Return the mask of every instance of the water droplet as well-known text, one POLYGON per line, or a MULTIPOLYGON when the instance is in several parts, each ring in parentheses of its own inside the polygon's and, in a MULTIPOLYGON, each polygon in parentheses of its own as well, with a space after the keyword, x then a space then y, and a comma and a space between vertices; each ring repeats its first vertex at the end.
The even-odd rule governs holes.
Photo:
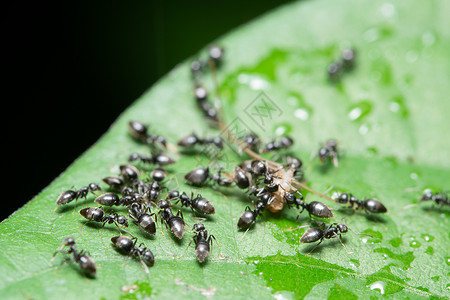
POLYGON ((440 277, 438 276, 434 276, 430 278, 435 282, 439 281, 440 277))
POLYGON ((431 46, 436 42, 436 38, 435 34, 431 31, 427 31, 422 35, 421 40, 424 46, 431 46))
POLYGON ((380 10, 381 14, 386 18, 390 18, 394 17, 396 13, 396 9, 394 5, 391 3, 385 3, 381 6, 380 10))
POLYGON ((366 135, 369 131, 369 128, 368 124, 362 124, 359 128, 358 132, 362 135, 366 135))
POLYGON ((277 125, 276 125, 274 129, 274 132, 276 136, 281 136, 290 134, 292 131, 292 127, 290 124, 286 123, 282 123, 277 125))
POLYGON ((305 109, 303 109, 299 108, 294 111, 294 116, 299 119, 302 120, 308 120, 309 118, 309 112, 305 109))
POLYGON ((430 235, 426 234, 422 234, 422 238, 427 242, 430 242, 434 240, 434 237, 430 235))
POLYGON ((397 237, 392 239, 388 242, 394 247, 399 247, 403 242, 401 238, 399 237, 397 237))
POLYGON ((375 41, 379 38, 379 33, 377 29, 375 28, 371 28, 364 32, 363 36, 364 40, 368 43, 371 43, 375 41))
POLYGON ((382 295, 385 293, 385 287, 386 283, 382 281, 377 281, 373 283, 368 287, 372 290, 374 290, 378 289, 382 295))
POLYGON ((372 108, 371 102, 367 101, 362 101, 352 106, 351 106, 349 111, 348 116, 350 120, 355 121, 359 120, 371 112, 372 108))
POLYGON ((426 249, 425 253, 431 255, 435 254, 434 253, 434 249, 430 246, 426 249))
POLYGON ((419 56, 419 53, 417 51, 413 50, 409 50, 406 54, 405 57, 406 61, 410 63, 413 63, 417 61, 419 56))
POLYGON ((259 262, 259 260, 255 260, 254 263, 254 264, 258 264, 259 262))
POLYGON ((420 242, 416 240, 412 240, 410 243, 410 247, 414 248, 418 248, 422 245, 421 244, 420 242))
POLYGON ((412 172, 411 174, 410 172, 410 178, 413 180, 417 180, 419 177, 420 176, 416 173, 412 172))
POLYGON ((263 274, 263 272, 259 272, 259 275, 262 276, 263 274))
POLYGON ((446 257, 445 259, 448 266, 449 264, 450 266, 450 257, 446 257))
POLYGON ((269 88, 270 87, 270 83, 262 77, 254 75, 242 73, 243 74, 238 75, 238 82, 242 84, 244 84, 250 87, 251 89, 256 90, 265 90, 269 88))

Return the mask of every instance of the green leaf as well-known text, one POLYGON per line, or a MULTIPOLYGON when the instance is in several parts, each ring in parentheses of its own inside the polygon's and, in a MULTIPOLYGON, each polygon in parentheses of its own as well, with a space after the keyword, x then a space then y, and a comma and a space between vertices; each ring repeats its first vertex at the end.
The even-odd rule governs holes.
MULTIPOLYGON (((363 298, 387 296, 398 298, 449 298, 449 207, 430 209, 431 203, 418 203, 423 189, 446 190, 450 173, 449 141, 450 48, 450 28, 447 16, 450 6, 449 1, 344 1, 323 0, 293 2, 217 40, 226 50, 225 62, 217 74, 225 121, 230 127, 253 130, 266 139, 287 133, 296 139, 292 151, 304 160, 306 179, 310 188, 322 192, 332 185, 361 197, 376 197, 387 206, 389 213, 377 216, 346 210, 335 210, 334 222, 347 222, 354 232, 370 234, 373 238, 348 232, 343 238, 346 248, 342 247, 337 239, 326 240, 306 257, 314 245, 299 244, 299 240, 305 229, 291 229, 310 222, 304 212, 296 222, 296 211, 286 209, 278 214, 265 213, 245 235, 236 228, 237 220, 249 202, 243 192, 237 188, 195 189, 185 184, 183 175, 197 166, 216 165, 206 155, 177 155, 177 163, 170 168, 168 188, 199 192, 215 204, 216 214, 204 222, 209 232, 216 237, 220 246, 214 244, 210 259, 204 266, 196 261, 193 244, 187 249, 192 234, 187 233, 182 242, 175 242, 165 229, 160 227, 155 237, 147 237, 134 226, 129 229, 154 252, 156 261, 148 277, 137 260, 123 256, 112 248, 110 238, 118 233, 115 225, 85 225, 78 209, 92 204, 93 197, 56 209, 55 201, 59 194, 73 186, 80 187, 118 173, 118 165, 125 163, 132 152, 146 153, 147 148, 135 142, 128 134, 128 121, 137 120, 151 125, 150 130, 165 137, 174 144, 183 136, 192 132, 202 135, 220 134, 206 125, 192 95, 193 84, 189 69, 190 59, 162 79, 120 116, 107 133, 42 192, 0 225, 0 294, 4 299, 27 298, 39 299, 84 298, 88 299, 195 298, 214 296, 218 298, 363 298), (51 262, 53 252, 67 235, 75 237, 78 248, 87 250, 99 268, 95 279, 83 277, 75 263, 63 261, 63 254, 51 262), (342 49, 351 46, 357 50, 356 67, 335 84, 329 82, 326 75, 327 64, 338 58, 342 49), (338 169, 308 158, 328 138, 338 139, 341 152, 338 169)), ((239 157, 229 145, 220 159, 226 171, 247 157, 239 157)), ((338 205, 308 193, 307 200, 322 201, 334 209, 338 205)), ((213 81, 210 73, 202 79, 212 95, 213 81)), ((184 213, 187 224, 193 225, 197 221, 188 210, 184 213)))

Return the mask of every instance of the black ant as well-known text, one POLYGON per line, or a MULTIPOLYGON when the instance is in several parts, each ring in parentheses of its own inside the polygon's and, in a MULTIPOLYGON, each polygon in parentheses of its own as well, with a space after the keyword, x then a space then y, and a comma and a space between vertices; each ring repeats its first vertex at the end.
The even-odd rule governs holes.
POLYGON ((303 202, 304 197, 301 193, 297 191, 296 193, 301 197, 297 198, 294 193, 286 193, 284 198, 289 207, 295 206, 297 209, 302 208, 298 215, 300 215, 304 210, 308 211, 310 217, 312 215, 321 218, 329 218, 333 217, 333 213, 331 211, 327 206, 322 203, 317 201, 313 201, 309 203, 303 202))
POLYGON ((252 210, 248 205, 245 209, 245 210, 240 217, 237 225, 238 229, 247 229, 251 227, 256 221, 257 216, 261 216, 262 215, 262 211, 264 210, 266 205, 265 201, 258 201, 254 210, 252 210))
MULTIPOLYGON (((243 145, 240 146, 243 148, 247 148, 252 150, 256 152, 260 152, 260 148, 261 142, 260 138, 254 133, 249 133, 242 138, 243 145)), ((239 148, 240 154, 242 149, 240 148, 240 150, 239 148)))
POLYGON ((136 179, 140 176, 140 172, 135 166, 128 164, 126 165, 121 165, 119 166, 120 172, 124 180, 128 182, 132 181, 136 179))
POLYGON ((185 147, 193 147, 196 145, 209 145, 211 144, 220 149, 223 149, 223 143, 221 138, 219 137, 213 137, 199 138, 196 134, 192 134, 183 138, 178 142, 178 146, 185 147))
POLYGON ((279 141, 274 140, 270 142, 265 145, 263 150, 261 151, 264 153, 271 152, 283 149, 286 149, 292 146, 293 144, 293 139, 287 136, 282 136, 279 141))
POLYGON ((174 215, 170 207, 171 205, 170 201, 166 200, 158 200, 158 208, 160 209, 159 213, 161 214, 161 223, 165 222, 166 227, 170 228, 171 232, 179 239, 183 238, 185 231, 185 224, 181 210, 178 211, 176 215, 174 215))
POLYGON ((158 145, 162 148, 166 148, 167 144, 166 140, 164 137, 153 134, 149 134, 148 131, 148 127, 142 123, 137 121, 130 121, 129 124, 129 131, 132 137, 139 141, 139 142, 152 146, 158 145))
POLYGON ((214 207, 210 201, 200 195, 197 195, 194 199, 193 197, 193 193, 191 193, 191 197, 189 197, 184 191, 181 195, 178 191, 172 191, 168 193, 167 199, 170 200, 177 200, 177 202, 181 202, 182 206, 187 207, 189 207, 194 211, 204 214, 215 214, 215 210, 214 207))
POLYGON ((433 201, 440 207, 445 206, 443 205, 450 206, 449 198, 448 197, 447 193, 433 193, 430 189, 426 189, 423 194, 421 198, 421 201, 433 201))
POLYGON ((105 212, 102 207, 86 207, 88 208, 81 209, 79 212, 83 217, 90 221, 93 221, 103 223, 103 224, 102 228, 105 224, 110 224, 114 223, 119 229, 119 231, 122 226, 128 227, 128 221, 126 217, 122 215, 120 215, 115 212, 111 214, 105 214, 105 212), (121 227, 118 226, 121 225, 121 227))
MULTIPOLYGON (((126 206, 130 205, 135 202, 139 201, 141 199, 138 199, 132 195, 127 195, 121 198, 115 193, 111 192, 107 192, 107 193, 102 194, 93 201, 101 205, 108 206, 126 206)), ((126 188, 121 191, 128 193, 126 188)))
POLYGON ((109 176, 104 178, 103 177, 102 181, 109 185, 112 189, 119 190, 123 187, 124 187, 125 183, 124 179, 118 176, 109 176))
MULTIPOLYGON (((324 239, 338 238, 343 247, 345 247, 341 239, 341 234, 348 232, 349 228, 344 224, 332 223, 325 230, 325 223, 322 223, 322 227, 313 227, 307 230, 302 236, 300 240, 301 243, 313 243, 319 241, 307 255, 308 255, 318 246, 322 243, 324 239)), ((369 234, 354 233, 360 235, 364 235, 373 237, 369 234)))
POLYGON ((198 107, 202 110, 203 114, 207 121, 208 121, 214 125, 218 122, 218 114, 216 109, 212 104, 207 101, 208 94, 206 90, 202 85, 196 84, 194 91, 195 99, 196 97, 198 107))
POLYGON ((162 181, 166 178, 166 174, 167 175, 165 170, 161 168, 156 168, 151 172, 151 176, 156 182, 160 182, 162 181))
POLYGON ((94 183, 90 183, 89 185, 82 188, 78 190, 68 190, 60 194, 57 199, 56 204, 59 205, 63 205, 68 203, 79 198, 85 198, 86 200, 87 195, 89 192, 93 193, 97 191, 103 192, 101 188, 98 184, 94 183))
POLYGON ((340 204, 349 204, 352 208, 355 204, 356 206, 356 210, 360 209, 364 209, 367 213, 367 211, 373 213, 386 213, 387 211, 386 207, 378 200, 374 198, 365 199, 361 200, 357 198, 350 193, 339 193, 335 200, 340 204))
POLYGON ((141 155, 137 153, 132 153, 129 157, 128 161, 130 162, 134 161, 139 160, 144 163, 149 164, 154 164, 162 166, 171 164, 175 163, 175 161, 167 155, 163 153, 157 154, 150 156, 141 155))
POLYGON ((145 231, 151 234, 155 234, 156 232, 156 226, 155 222, 152 217, 153 215, 156 219, 156 215, 155 213, 151 213, 150 208, 150 207, 136 203, 133 203, 129 208, 128 213, 129 211, 129 217, 136 223, 145 231))
POLYGON ((338 82, 340 79, 343 73, 351 70, 354 68, 356 57, 356 51, 353 49, 344 49, 341 55, 341 59, 330 64, 328 67, 327 71, 329 79, 332 82, 338 82))
POLYGON ((196 255, 200 263, 203 263, 205 259, 209 254, 210 250, 211 247, 212 249, 212 239, 213 239, 217 242, 216 238, 212 235, 208 235, 208 231, 205 228, 204 224, 200 223, 197 223, 193 225, 193 229, 195 232, 195 234, 189 244, 188 249, 191 244, 193 240, 195 244, 196 245, 195 250, 196 255))
POLYGON ((53 255, 52 261, 53 261, 57 253, 62 253, 67 255, 69 254, 73 254, 73 260, 80 265, 82 271, 90 275, 96 275, 96 268, 94 260, 90 256, 86 255, 82 249, 79 253, 75 246, 75 240, 71 237, 67 237, 63 242, 60 248, 55 251, 53 255), (66 251, 63 250, 64 247, 68 247, 70 248, 66 251))
POLYGON ((215 182, 220 186, 230 186, 233 182, 232 180, 226 177, 222 177, 221 173, 221 169, 217 174, 212 174, 209 172, 209 168, 197 168, 185 175, 185 179, 187 180, 190 185, 199 186, 200 186, 204 185, 207 180, 211 180, 215 182))
POLYGON ((328 159, 329 158, 332 162, 335 167, 338 167, 338 152, 337 148, 338 144, 336 140, 330 139, 319 149, 318 154, 319 159, 322 164, 326 159, 328 159))
POLYGON ((121 252, 129 255, 130 256, 137 256, 139 259, 144 269, 147 274, 149 273, 147 266, 153 266, 155 261, 154 256, 151 250, 149 249, 142 243, 136 248, 137 238, 135 237, 130 238, 122 235, 120 236, 111 237, 111 241, 116 248, 121 252))

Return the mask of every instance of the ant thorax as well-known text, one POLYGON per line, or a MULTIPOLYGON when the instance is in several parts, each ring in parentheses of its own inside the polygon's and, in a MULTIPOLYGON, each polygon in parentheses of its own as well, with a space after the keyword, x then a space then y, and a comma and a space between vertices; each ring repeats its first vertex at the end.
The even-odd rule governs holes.
POLYGON ((279 212, 283 209, 285 201, 285 195, 289 193, 294 193, 298 190, 291 185, 291 181, 294 177, 295 168, 289 167, 285 168, 283 167, 278 169, 273 173, 271 175, 273 179, 273 185, 278 185, 278 190, 272 193, 273 199, 267 204, 267 208, 273 213, 279 212))

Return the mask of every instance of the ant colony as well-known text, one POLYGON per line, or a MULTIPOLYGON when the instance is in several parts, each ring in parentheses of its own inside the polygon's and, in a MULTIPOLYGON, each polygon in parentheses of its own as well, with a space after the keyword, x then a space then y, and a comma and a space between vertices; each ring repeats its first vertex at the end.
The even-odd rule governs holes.
MULTIPOLYGON (((346 224, 330 221, 334 216, 333 212, 322 200, 338 203, 344 209, 361 210, 368 214, 387 213, 386 207, 376 198, 359 199, 347 192, 335 193, 331 196, 315 191, 305 184, 302 160, 290 152, 295 141, 292 137, 282 136, 265 142, 255 132, 239 137, 233 136, 224 123, 219 106, 209 99, 208 91, 202 84, 202 77, 211 74, 217 87, 216 73, 223 63, 224 49, 213 45, 204 59, 198 59, 192 62, 190 71, 193 79, 193 98, 206 123, 214 129, 222 131, 220 136, 205 136, 189 132, 173 143, 150 130, 147 124, 134 120, 128 122, 128 131, 132 140, 149 148, 148 153, 130 153, 126 162, 119 162, 117 174, 110 174, 101 179, 104 187, 92 182, 83 188, 63 191, 56 200, 57 207, 63 207, 82 198, 86 200, 91 193, 97 206, 84 207, 78 212, 92 228, 112 227, 117 233, 110 237, 111 247, 121 254, 134 258, 139 261, 147 274, 155 262, 154 247, 148 247, 157 236, 157 227, 169 234, 178 245, 185 238, 186 232, 191 234, 190 241, 185 251, 191 250, 203 267, 211 255, 214 242, 219 246, 220 236, 208 233, 208 222, 213 222, 210 216, 215 214, 214 199, 207 199, 197 192, 198 188, 231 189, 249 203, 237 219, 234 230, 243 231, 242 239, 249 230, 258 226, 259 220, 264 214, 278 214, 285 209, 294 209, 298 218, 302 213, 311 223, 300 227, 308 227, 298 243, 317 243, 313 249, 327 239, 336 238, 342 243, 341 235, 351 230, 346 224), (220 152, 225 150, 225 138, 230 147, 235 147, 236 165, 230 170, 208 166, 200 166, 183 174, 187 189, 191 186, 193 190, 182 190, 178 187, 170 189, 168 177, 173 170, 169 167, 177 163, 172 154, 183 155, 193 153, 202 154, 206 148, 211 147, 220 152), (185 220, 183 214, 190 213, 199 221, 191 226, 185 220), (132 226, 136 226, 141 234, 140 239, 128 231, 132 226), (318 198, 313 201, 306 201, 306 195, 318 198), (195 249, 189 248, 193 242, 195 249)), ((86 252, 77 250, 73 237, 67 237, 53 255, 53 260, 58 252, 78 264, 82 272, 91 276, 96 274, 96 263, 86 252)), ((329 67, 328 72, 331 81, 335 82, 354 66, 355 50, 348 50, 343 53, 342 59, 329 67)), ((339 154, 337 141, 330 139, 318 149, 315 156, 320 164, 330 164, 337 168, 339 154)), ((430 192, 423 194, 422 201, 432 201, 441 206, 448 205, 448 196, 430 192)))

